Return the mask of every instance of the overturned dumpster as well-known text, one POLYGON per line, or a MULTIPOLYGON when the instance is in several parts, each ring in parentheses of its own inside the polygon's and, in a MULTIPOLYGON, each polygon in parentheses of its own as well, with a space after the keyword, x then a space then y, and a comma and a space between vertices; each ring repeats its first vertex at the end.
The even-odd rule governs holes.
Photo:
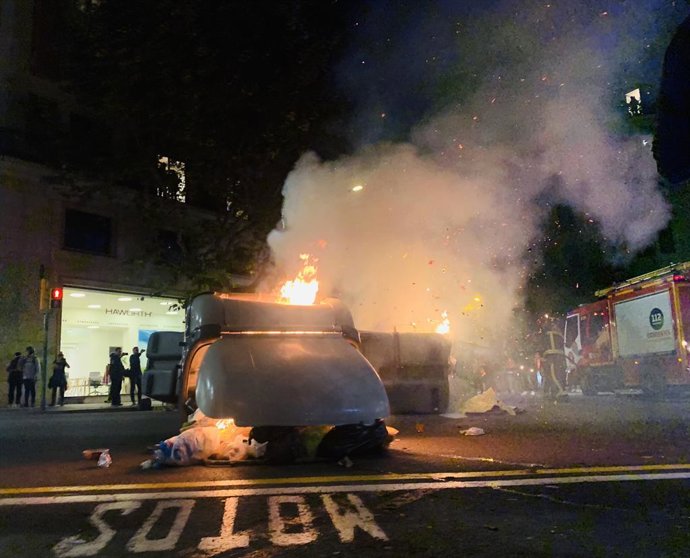
POLYGON ((347 308, 338 300, 328 299, 319 304, 306 306, 281 304, 262 300, 260 295, 230 295, 212 293, 197 295, 187 307, 185 338, 181 362, 164 369, 148 370, 145 383, 147 396, 178 404, 185 417, 199 408, 208 418, 232 418, 238 426, 291 426, 369 424, 390 415, 388 399, 381 378, 360 351, 360 338, 347 308))

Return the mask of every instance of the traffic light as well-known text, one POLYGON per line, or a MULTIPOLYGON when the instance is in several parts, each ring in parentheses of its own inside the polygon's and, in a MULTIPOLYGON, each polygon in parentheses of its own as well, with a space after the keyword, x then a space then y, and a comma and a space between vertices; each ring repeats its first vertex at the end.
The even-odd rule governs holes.
POLYGON ((50 293, 51 301, 51 308, 61 308, 62 304, 63 293, 63 289, 60 287, 56 287, 51 289, 51 295, 50 293))
POLYGON ((47 279, 41 277, 40 282, 39 307, 40 311, 45 311, 49 308, 50 290, 48 284, 47 279))

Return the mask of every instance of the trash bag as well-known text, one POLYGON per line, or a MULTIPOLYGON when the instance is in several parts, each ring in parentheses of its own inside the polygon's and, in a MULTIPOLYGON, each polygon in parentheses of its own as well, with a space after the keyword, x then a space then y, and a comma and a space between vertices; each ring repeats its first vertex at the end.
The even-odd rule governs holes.
POLYGON ((299 431, 299 427, 285 426, 262 426, 252 428, 249 435, 250 444, 254 439, 258 444, 266 443, 264 457, 267 462, 273 464, 285 464, 294 463, 301 454, 299 431))
POLYGON ((318 448, 323 439, 329 431, 333 429, 333 425, 329 425, 325 426, 310 426, 299 428, 299 438, 300 460, 314 460, 317 456, 318 448))
POLYGON ((364 453, 382 450, 389 443, 389 435, 383 420, 378 419, 371 425, 358 424, 335 426, 324 436, 317 449, 317 456, 329 459, 339 460, 346 456, 360 455, 364 453))
POLYGON ((322 425, 318 426, 302 426, 296 427, 272 426, 254 427, 250 433, 249 440, 250 445, 255 444, 264 445, 262 455, 267 462, 273 464, 284 464, 314 460, 317 456, 318 447, 329 431, 333 429, 333 425, 322 425))

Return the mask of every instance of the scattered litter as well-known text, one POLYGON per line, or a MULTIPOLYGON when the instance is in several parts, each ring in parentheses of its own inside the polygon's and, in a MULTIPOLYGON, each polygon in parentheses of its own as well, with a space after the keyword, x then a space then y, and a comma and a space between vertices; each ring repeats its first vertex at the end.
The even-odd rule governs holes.
POLYGON ((285 426, 238 427, 232 419, 215 419, 205 416, 200 410, 196 410, 183 425, 179 434, 160 442, 151 448, 153 456, 139 465, 143 469, 158 468, 169 465, 182 466, 203 463, 211 465, 233 464, 248 460, 261 460, 269 463, 280 464, 309 461, 320 459, 342 460, 348 456, 384 448, 390 444, 398 433, 396 429, 385 426, 382 420, 376 421, 371 425, 316 426, 296 427, 285 426))
POLYGON ((99 458, 102 453, 110 451, 108 448, 99 448, 97 449, 89 449, 83 450, 82 454, 85 459, 90 460, 95 460, 99 458))
POLYGON ((337 464, 346 468, 351 468, 354 464, 352 460, 347 456, 345 456, 337 462, 337 464))
MULTIPOLYGON (((248 439, 249 429, 233 425, 215 426, 208 426, 188 427, 179 434, 158 443, 155 447, 151 463, 146 462, 142 463, 142 468, 155 468, 165 465, 187 466, 196 463, 200 463, 204 460, 212 457, 229 460, 239 460, 247 458, 251 454, 248 439)), ((256 449, 252 450, 256 454, 256 449)))
MULTIPOLYGON (((483 392, 470 398, 463 403, 459 413, 467 415, 493 413, 515 415, 522 411, 513 406, 507 405, 501 402, 497 397, 497 395, 493 388, 489 388, 483 392)), ((450 417, 451 413, 443 415, 450 418, 457 418, 455 417, 450 417)))
POLYGON ((98 467, 105 468, 109 468, 112 463, 112 458, 109 452, 107 449, 101 453, 98 459, 98 467))
POLYGON ((460 433, 466 436, 477 436, 484 435, 485 431, 481 428, 477 427, 471 427, 465 430, 461 430, 460 433))

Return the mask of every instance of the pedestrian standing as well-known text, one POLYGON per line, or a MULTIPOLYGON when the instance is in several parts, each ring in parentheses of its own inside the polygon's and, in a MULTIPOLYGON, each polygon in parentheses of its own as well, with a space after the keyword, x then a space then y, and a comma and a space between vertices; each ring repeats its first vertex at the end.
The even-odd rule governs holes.
POLYGON ((22 377, 24 392, 24 400, 23 407, 35 407, 36 389, 36 383, 41 371, 41 366, 33 347, 30 346, 26 348, 26 354, 21 361, 22 377))
POLYGON ((111 381, 110 394, 111 406, 116 407, 122 406, 121 399, 121 393, 122 383, 125 371, 121 359, 128 353, 122 353, 121 347, 117 347, 114 352, 110 354, 110 368, 109 372, 111 381))
POLYGON ((132 350, 133 352, 129 359, 130 379, 130 397, 133 406, 141 403, 141 389, 142 373, 140 359, 145 350, 139 351, 139 348, 135 346, 132 350), (137 399, 135 403, 135 390, 137 399))
POLYGON ((22 371, 20 367, 21 356, 21 352, 15 352, 13 358, 7 367, 9 388, 8 393, 8 403, 9 407, 19 407, 21 403, 22 383, 22 371))
POLYGON ((63 353, 59 352, 57 357, 53 364, 54 365, 53 372, 49 382, 49 386, 52 390, 52 394, 50 406, 55 406, 57 393, 59 390, 59 397, 58 404, 63 407, 64 403, 64 394, 67 388, 67 382, 65 369, 70 367, 65 358, 63 353))

